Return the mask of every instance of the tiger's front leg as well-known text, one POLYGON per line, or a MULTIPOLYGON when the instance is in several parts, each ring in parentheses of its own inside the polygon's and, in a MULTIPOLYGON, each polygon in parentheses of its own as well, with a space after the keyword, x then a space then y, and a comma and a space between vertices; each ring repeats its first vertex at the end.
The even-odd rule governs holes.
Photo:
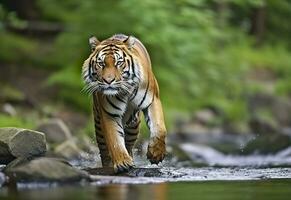
POLYGON ((102 112, 102 118, 101 118, 103 126, 102 128, 104 132, 104 136, 107 148, 113 164, 114 170, 117 173, 127 171, 131 168, 133 167, 133 160, 131 156, 129 155, 125 146, 124 137, 124 133, 121 121, 122 121, 120 117, 110 115, 110 113, 106 113, 103 109, 102 112))
POLYGON ((166 139, 166 128, 165 126, 163 113, 162 106, 160 100, 157 96, 155 96, 151 105, 145 109, 143 110, 148 128, 150 129, 150 139, 148 147, 147 156, 147 157, 150 161, 153 164, 157 164, 163 160, 165 156, 166 152, 165 137, 166 139))

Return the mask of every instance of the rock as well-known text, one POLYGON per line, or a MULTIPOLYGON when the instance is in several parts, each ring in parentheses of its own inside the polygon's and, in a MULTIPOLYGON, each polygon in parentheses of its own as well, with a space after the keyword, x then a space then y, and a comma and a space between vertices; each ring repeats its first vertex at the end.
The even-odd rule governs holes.
POLYGON ((17 158, 12 161, 4 167, 3 171, 5 171, 16 167, 23 164, 28 162, 34 159, 31 157, 27 158, 21 157, 18 158, 17 158))
POLYGON ((41 132, 45 133, 46 137, 48 143, 54 144, 58 144, 63 142, 71 138, 72 136, 72 135, 69 129, 61 119, 51 119, 44 122, 38 126, 37 130, 41 132))
POLYGON ((267 112, 267 115, 270 115, 272 120, 277 122, 276 123, 280 126, 284 126, 286 127, 291 126, 291 103, 289 98, 285 97, 278 97, 270 94, 258 93, 256 94, 248 97, 248 105, 251 117, 252 116, 258 116, 259 113, 263 111, 265 116, 266 116, 266 111, 270 113, 268 114, 267 112))
POLYGON ((193 120, 201 124, 205 125, 209 125, 215 120, 216 116, 216 115, 212 110, 208 109, 202 109, 204 110, 200 110, 195 113, 194 118, 193 120))
POLYGON ((20 103, 25 101, 26 100, 25 96, 21 90, 20 92, 20 90, 10 86, 10 85, 1 84, 0 89, 1 93, 0 94, 0 102, 3 101, 3 102, 20 103))
POLYGON ((276 101, 274 96, 270 94, 262 93, 255 93, 255 94, 248 96, 248 104, 249 110, 250 112, 254 112, 258 109, 264 108, 268 107, 269 109, 274 103, 276 101))
POLYGON ((85 153, 84 151, 79 148, 76 144, 76 138, 71 138, 71 139, 66 141, 59 145, 55 148, 55 152, 56 154, 69 160, 80 159, 85 153))
POLYGON ((9 178, 10 182, 77 182, 83 180, 88 180, 89 178, 88 174, 83 171, 70 166, 67 162, 63 162, 62 160, 53 158, 42 157, 30 161, 26 161, 22 163, 18 163, 17 165, 6 168, 4 172, 9 178))
POLYGON ((0 189, 6 181, 6 177, 4 173, 0 172, 0 189))
POLYGON ((242 152, 245 154, 250 154, 255 153, 266 154, 275 153, 281 150, 286 148, 291 145, 291 139, 286 130, 288 129, 283 129, 278 125, 276 121, 268 119, 268 118, 262 116, 258 116, 252 118, 249 123, 252 130, 255 134, 256 136, 245 145, 242 152))
POLYGON ((76 144, 79 148, 85 152, 94 154, 98 154, 99 152, 99 150, 96 143, 94 139, 90 139, 88 136, 84 135, 83 135, 80 137, 76 138, 75 143, 76 141, 76 144))
POLYGON ((278 98, 275 102, 273 106, 272 107, 272 111, 274 115, 274 116, 280 125, 281 126, 290 126, 291 128, 291 104, 290 99, 286 98, 278 98))
POLYGON ((252 117, 254 118, 250 119, 249 124, 250 127, 255 134, 259 134, 270 133, 268 134, 272 133, 275 134, 279 132, 277 125, 273 121, 265 119, 264 119, 261 117, 252 117))
POLYGON ((243 155, 244 154, 251 154, 255 153, 262 154, 272 154, 291 146, 291 139, 289 136, 281 134, 264 133, 262 134, 257 134, 255 138, 254 139, 249 141, 242 150, 243 155))
POLYGON ((8 127, 6 128, 0 128, 0 163, 2 164, 6 164, 13 160, 15 158, 22 157, 24 158, 36 156, 41 156, 45 154, 47 149, 46 148, 46 141, 45 137, 43 133, 31 130, 16 128, 8 127))
POLYGON ((179 145, 179 148, 187 154, 194 162, 207 165, 207 164, 212 165, 213 159, 213 158, 217 159, 219 158, 223 158, 224 156, 222 153, 212 148, 205 145, 188 143, 184 143, 179 145))
POLYGON ((3 112, 8 115, 11 116, 16 116, 17 115, 17 111, 15 109, 11 104, 7 103, 5 103, 2 108, 2 112, 3 112))
POLYGON ((172 146, 172 150, 171 154, 175 156, 177 161, 180 163, 183 162, 187 167, 192 166, 199 167, 203 166, 216 165, 217 160, 224 158, 224 154, 209 146, 201 144, 193 143, 180 143, 182 144, 174 145, 172 146))
POLYGON ((180 162, 190 161, 192 160, 191 156, 179 147, 181 146, 176 144, 174 145, 169 146, 171 147, 169 151, 169 154, 171 157, 175 157, 179 163, 180 162))

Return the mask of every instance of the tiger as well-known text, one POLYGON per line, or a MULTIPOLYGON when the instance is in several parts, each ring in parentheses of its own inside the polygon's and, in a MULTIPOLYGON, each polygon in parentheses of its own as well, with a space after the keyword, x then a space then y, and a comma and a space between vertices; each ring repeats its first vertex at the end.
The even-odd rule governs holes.
POLYGON ((89 56, 84 62, 82 69, 82 76, 85 83, 84 90, 88 92, 93 98, 93 111, 95 130, 95 134, 101 159, 102 167, 113 167, 115 173, 126 172, 135 166, 133 160, 133 148, 140 131, 141 117, 141 113, 143 113, 146 124, 150 132, 150 137, 146 155, 151 164, 157 164, 163 161, 166 153, 166 135, 167 133, 162 106, 159 93, 159 86, 152 70, 150 57, 147 50, 140 40, 132 35, 128 36, 124 34, 116 34, 107 39, 100 41, 94 36, 89 37, 89 43, 91 48, 91 52, 89 56))

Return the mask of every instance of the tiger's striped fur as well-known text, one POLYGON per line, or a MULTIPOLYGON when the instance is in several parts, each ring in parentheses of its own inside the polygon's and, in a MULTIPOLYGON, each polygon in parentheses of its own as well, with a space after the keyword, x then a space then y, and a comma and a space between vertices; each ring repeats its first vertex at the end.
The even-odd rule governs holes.
POLYGON ((135 37, 118 34, 100 42, 94 36, 89 39, 92 51, 88 59, 84 61, 83 70, 83 78, 85 82, 85 88, 93 97, 93 109, 96 137, 103 166, 113 166, 116 172, 126 171, 133 166, 132 149, 139 133, 141 112, 143 112, 148 127, 151 133, 148 148, 147 157, 151 163, 158 163, 162 161, 165 155, 165 143, 166 131, 161 103, 160 101, 158 84, 151 69, 151 62, 147 51, 143 44, 135 37))

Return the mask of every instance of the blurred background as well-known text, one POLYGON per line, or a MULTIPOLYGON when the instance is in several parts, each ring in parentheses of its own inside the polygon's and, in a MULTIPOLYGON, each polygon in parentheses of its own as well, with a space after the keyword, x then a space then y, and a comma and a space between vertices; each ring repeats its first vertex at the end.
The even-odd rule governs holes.
MULTIPOLYGON (((94 35, 101 40, 105 39, 116 33, 123 33, 135 36, 141 40, 147 48, 152 60, 154 72, 158 80, 168 129, 172 137, 188 139, 195 135, 195 141, 211 141, 199 136, 207 134, 214 138, 229 138, 227 143, 234 142, 233 135, 238 135, 242 138, 264 138, 254 144, 249 144, 250 139, 243 140, 249 143, 234 143, 239 152, 254 152, 253 146, 262 153, 274 152, 290 146, 291 124, 291 28, 290 24, 291 14, 291 0, 143 0, 109 0, 105 1, 97 0, 0 0, 0 126, 14 126, 34 129, 45 119, 57 118, 65 122, 73 134, 94 136, 91 112, 91 98, 81 92, 83 85, 81 78, 81 67, 83 62, 89 55, 88 37, 94 35)), ((216 147, 222 151, 229 150, 229 145, 216 147)), ((143 134, 147 135, 147 129, 143 125, 143 134)))

